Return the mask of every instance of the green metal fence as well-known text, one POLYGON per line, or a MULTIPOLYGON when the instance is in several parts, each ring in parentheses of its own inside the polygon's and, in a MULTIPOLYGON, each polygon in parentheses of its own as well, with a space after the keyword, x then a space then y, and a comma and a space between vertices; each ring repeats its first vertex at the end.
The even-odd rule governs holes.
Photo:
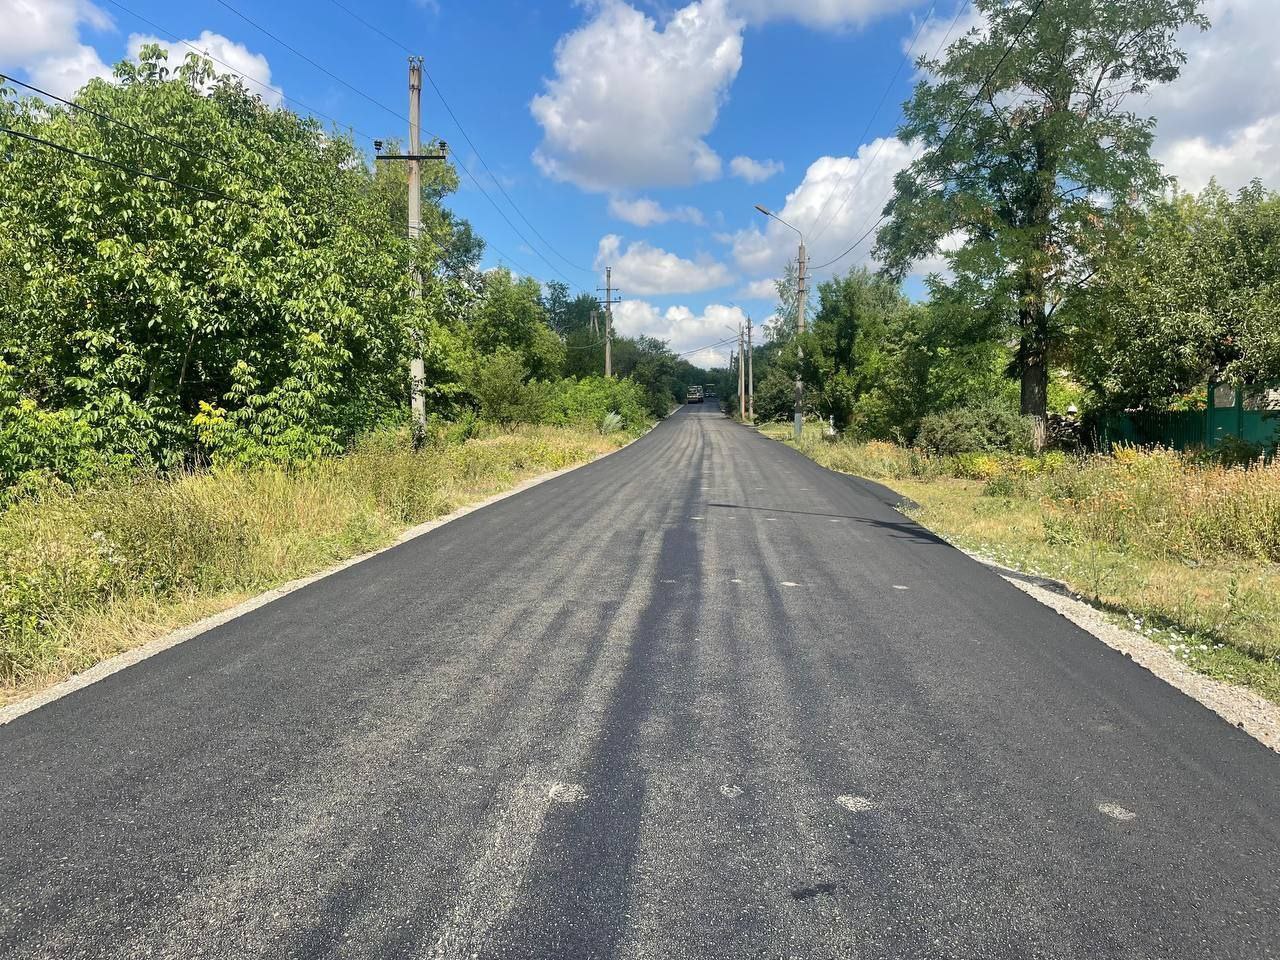
POLYGON ((1180 450, 1195 448, 1215 449, 1229 435, 1274 451, 1280 438, 1280 390, 1244 390, 1225 384, 1214 384, 1208 389, 1206 408, 1199 410, 1175 411, 1132 411, 1106 418, 1092 428, 1093 440, 1101 449, 1108 449, 1116 444, 1159 445, 1180 450))

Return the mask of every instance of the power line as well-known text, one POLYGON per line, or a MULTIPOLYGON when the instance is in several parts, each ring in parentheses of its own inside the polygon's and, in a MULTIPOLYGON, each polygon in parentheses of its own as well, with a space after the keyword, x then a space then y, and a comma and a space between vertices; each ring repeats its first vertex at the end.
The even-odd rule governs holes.
MULTIPOLYGON (((839 205, 825 224, 813 238, 814 240, 828 229, 853 196, 880 154, 886 141, 883 137, 877 144, 874 152, 861 167, 857 178, 844 195, 839 205)), ((963 14, 969 9, 972 0, 967 0, 959 6, 951 23, 934 53, 935 60, 945 46, 963 14)), ((918 30, 912 48, 920 35, 920 30, 918 30)), ((899 70, 906 61, 905 57, 899 64, 899 70)), ((921 22, 922 29, 928 18, 921 22)), ((863 142, 866 136, 864 131, 863 142)))
MULTIPOLYGON (((1036 0, 1036 4, 1009 45, 1004 51, 1000 58, 978 87, 975 93, 948 132, 938 144, 935 150, 942 150, 950 139, 962 125, 969 112, 981 97, 983 91, 991 81, 1022 38, 1033 20, 1043 6, 1044 0, 1036 0)), ((812 269, 818 270, 830 266, 842 259, 859 246, 888 217, 888 213, 883 213, 857 241, 838 256, 812 269)), ((924 152, 923 146, 912 162, 919 158, 924 152)))
MULTIPOLYGON (((594 276, 594 271, 580 266, 561 254, 557 248, 547 240, 519 207, 490 167, 479 149, 471 138, 441 89, 424 64, 422 68, 426 78, 465 141, 469 145, 491 180, 505 198, 510 206, 545 247, 571 268, 594 276)), ((328 0, 331 4, 343 11, 370 30, 411 56, 417 55, 413 50, 338 0, 328 0)))
MULTIPOLYGON (((328 77, 369 102, 408 123, 408 119, 397 111, 378 100, 331 71, 318 62, 285 41, 242 12, 225 0, 214 0, 220 5, 295 55, 323 73, 328 77)), ((429 131, 425 131, 432 139, 441 140, 439 136, 429 131)))
MULTIPOLYGON (((865 143, 873 124, 885 102, 889 93, 901 72, 903 65, 911 59, 911 55, 925 27, 931 19, 937 6, 937 0, 934 0, 927 15, 921 20, 916 32, 907 50, 899 61, 893 74, 888 81, 876 106, 869 118, 857 143, 865 143)), ((842 177, 837 178, 809 230, 814 231, 826 210, 838 190, 842 177)), ((811 242, 816 241, 829 226, 832 221, 830 218, 825 225, 810 235, 811 242)), ((832 214, 832 219, 843 209, 844 203, 832 214)), ((959 18, 959 10, 963 10, 970 0, 966 0, 965 6, 958 8, 956 22, 959 18)), ((863 173, 872 161, 869 160, 862 168, 863 173)), ((850 193, 856 188, 856 182, 850 193)), ((862 179, 861 173, 858 182, 862 179)))
POLYGON ((229 196, 223 193, 191 185, 174 179, 80 151, 52 141, 27 133, 0 126, 1 132, 50 148, 63 153, 111 167, 133 175, 168 184, 190 192, 260 209, 259 205, 229 196))
MULTIPOLYGON (((215 1, 267 37, 334 80, 395 117, 409 123, 408 117, 353 85, 258 23, 225 0, 215 1)), ((455 155, 453 161, 471 180, 512 230, 531 251, 541 259, 570 286, 574 286, 573 282, 566 276, 524 236, 465 164, 455 155)), ((431 131, 424 131, 432 138, 438 141, 443 139, 431 131)))
POLYGON ((308 113, 326 120, 341 128, 345 128, 365 139, 373 141, 375 137, 349 124, 322 112, 293 97, 286 95, 279 89, 244 73, 205 50, 186 40, 180 39, 178 34, 137 13, 116 0, 106 0, 114 6, 165 36, 173 43, 181 43, 194 52, 218 64, 235 76, 256 85, 261 88, 289 103, 294 104, 308 113))
POLYGON ((735 341, 738 339, 737 334, 712 343, 687 351, 681 353, 675 354, 675 358, 680 358, 703 352, 703 351, 735 341))
POLYGON ((75 110, 119 126, 156 142, 170 146, 182 151, 190 156, 214 162, 233 172, 240 173, 261 184, 275 186, 272 182, 254 172, 240 168, 226 160, 191 148, 180 142, 119 119, 107 113, 64 98, 48 91, 4 74, 0 74, 0 81, 12 83, 63 104, 75 110))

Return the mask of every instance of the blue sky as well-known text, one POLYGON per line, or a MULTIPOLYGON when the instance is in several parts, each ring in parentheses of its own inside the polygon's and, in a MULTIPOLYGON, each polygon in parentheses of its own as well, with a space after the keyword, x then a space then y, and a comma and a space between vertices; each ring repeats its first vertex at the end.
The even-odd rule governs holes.
MULTIPOLYGON (((830 260, 860 236, 883 205, 893 175, 915 151, 891 138, 914 75, 903 52, 919 31, 916 51, 937 49, 958 13, 954 37, 977 21, 961 0, 700 0, 686 5, 600 0, 582 3, 503 0, 342 0, 345 5, 426 58, 427 67, 495 175, 548 243, 543 244, 502 196, 430 87, 424 92, 424 127, 444 137, 516 227, 509 225, 469 179, 450 202, 491 244, 485 261, 592 291, 610 262, 624 297, 616 318, 622 332, 656 334, 684 351, 718 339, 746 311, 762 321, 774 306, 768 283, 795 254, 795 235, 753 211, 756 202, 778 211, 809 234, 812 263, 830 260)), ((183 37, 279 92, 375 137, 406 136, 406 53, 326 0, 226 0, 275 36, 368 96, 353 92, 216 1, 0 0, 0 67, 64 94, 137 48, 142 37, 183 37)), ((1159 157, 1193 189, 1213 175, 1235 187, 1256 174, 1276 183, 1280 133, 1280 64, 1265 0, 1208 0, 1215 31, 1184 38, 1192 59, 1183 79, 1147 102, 1160 124, 1159 157)), ((866 245, 820 275, 868 261, 866 245)), ((712 363, 726 354, 719 348, 695 358, 712 363)))

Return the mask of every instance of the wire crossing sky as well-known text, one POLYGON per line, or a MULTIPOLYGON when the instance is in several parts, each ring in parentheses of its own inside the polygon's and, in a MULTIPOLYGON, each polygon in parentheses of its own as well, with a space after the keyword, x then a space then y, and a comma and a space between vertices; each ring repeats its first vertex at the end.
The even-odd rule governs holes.
MULTIPOLYGON (((157 0, 0 0, 0 72, 63 98, 151 41, 168 47, 174 60, 198 50, 272 104, 307 114, 353 135, 372 157, 372 140, 407 139, 407 55, 425 57, 424 132, 448 141, 463 184, 448 203, 487 240, 486 263, 590 293, 609 264, 623 296, 613 315, 619 333, 661 336, 678 352, 696 351, 750 314, 763 322, 777 305, 773 285, 795 253, 795 235, 753 211, 758 202, 807 233, 814 282, 870 261, 874 235, 895 174, 918 154, 894 135, 917 75, 916 58, 935 55, 981 23, 969 0, 837 0, 801 5, 784 0, 697 0, 684 6, 605 0, 527 4, 518 0, 324 0, 196 0, 180 6, 157 0)), ((1134 107, 1158 119, 1155 154, 1186 189, 1199 189, 1212 177, 1232 189, 1257 176, 1274 186, 1280 179, 1280 64, 1274 53, 1274 0, 1206 0, 1212 30, 1180 38, 1189 58, 1181 78, 1134 107)), ((919 264, 907 291, 919 293, 922 276, 944 265, 936 260, 919 264)), ((696 362, 724 362, 728 350, 720 345, 693 354, 696 362)))

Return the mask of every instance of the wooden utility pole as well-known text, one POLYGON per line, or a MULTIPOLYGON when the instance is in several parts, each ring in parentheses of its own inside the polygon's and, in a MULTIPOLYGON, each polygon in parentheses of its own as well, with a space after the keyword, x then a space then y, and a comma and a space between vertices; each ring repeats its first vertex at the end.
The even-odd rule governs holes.
POLYGON ((752 321, 748 314, 747 321, 747 381, 748 413, 750 422, 754 423, 754 389, 753 366, 752 321))
MULTIPOLYGON (((447 157, 446 144, 441 143, 439 149, 423 153, 421 145, 421 115, 422 57, 409 57, 409 153, 401 155, 385 155, 377 152, 375 159, 386 161, 408 162, 408 235, 416 247, 421 235, 421 160, 443 161, 447 157)), ((418 430, 424 429, 426 424, 425 380, 425 366, 422 357, 422 336, 420 330, 414 329, 412 335, 414 352, 410 364, 411 410, 414 426, 418 430)), ((422 298, 422 274, 415 269, 414 297, 422 298)), ((383 142, 375 140, 375 151, 381 151, 383 142)))
POLYGON ((612 307, 614 303, 619 302, 621 298, 615 298, 614 293, 619 292, 612 289, 611 266, 606 266, 606 285, 604 289, 606 295, 603 301, 599 301, 605 307, 605 327, 604 336, 605 358, 605 374, 607 378, 612 377, 611 349, 612 343, 612 307))

